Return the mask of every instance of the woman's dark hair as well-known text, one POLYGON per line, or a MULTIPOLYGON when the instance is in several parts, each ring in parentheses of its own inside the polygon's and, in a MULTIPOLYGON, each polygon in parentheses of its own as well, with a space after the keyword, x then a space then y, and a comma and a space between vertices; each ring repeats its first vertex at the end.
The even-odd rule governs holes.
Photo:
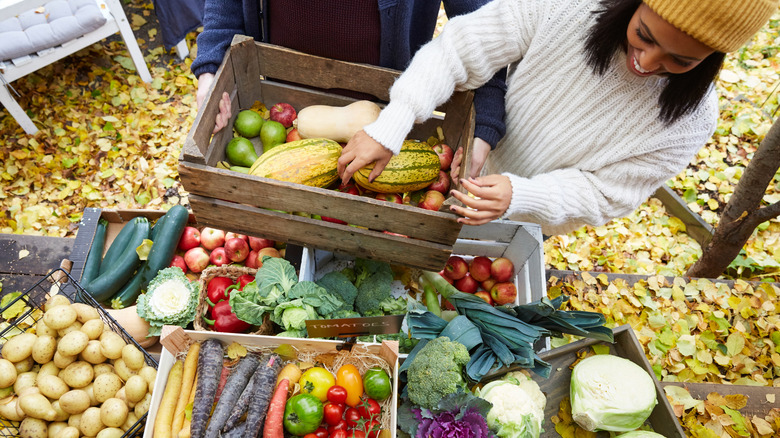
MULTIPOLYGON (((596 74, 604 74, 618 51, 625 50, 628 25, 634 13, 643 0, 601 0, 599 3, 601 8, 593 12, 597 15, 596 22, 590 30, 585 45, 587 60, 596 74)), ((724 53, 715 51, 692 70, 685 73, 668 75, 668 82, 659 98, 660 111, 659 118, 668 124, 695 110, 703 99, 719 72, 725 57, 724 53)))

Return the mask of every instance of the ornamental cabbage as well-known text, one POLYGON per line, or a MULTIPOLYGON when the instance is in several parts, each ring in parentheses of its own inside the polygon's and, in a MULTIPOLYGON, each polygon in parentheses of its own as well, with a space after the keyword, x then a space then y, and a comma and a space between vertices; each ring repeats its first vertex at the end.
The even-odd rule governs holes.
POLYGON ((149 284, 146 292, 138 297, 137 304, 137 314, 150 324, 148 336, 159 336, 163 325, 177 325, 185 328, 194 319, 199 298, 199 289, 198 282, 190 281, 179 267, 170 267, 159 271, 149 284))
POLYGON ((501 379, 490 382, 477 391, 477 396, 491 403, 492 407, 487 415, 488 426, 500 438, 538 438, 542 431, 546 398, 537 383, 521 372, 509 372, 501 379))
POLYGON ((572 416, 575 422, 588 431, 632 431, 640 427, 650 415, 657 403, 655 385, 651 376, 643 368, 627 359, 610 355, 595 355, 580 361, 571 372, 570 397, 572 408, 572 416))

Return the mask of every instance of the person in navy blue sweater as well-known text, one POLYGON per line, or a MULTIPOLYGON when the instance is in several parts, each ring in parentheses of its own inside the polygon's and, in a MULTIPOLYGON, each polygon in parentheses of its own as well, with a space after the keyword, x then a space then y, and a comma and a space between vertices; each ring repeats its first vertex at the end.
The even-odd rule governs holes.
MULTIPOLYGON (((351 62, 365 63, 404 71, 417 50, 432 38, 442 1, 427 0, 205 0, 204 28, 197 38, 197 56, 191 66, 192 73, 198 78, 197 105, 201 105, 234 35, 241 34, 263 41, 315 55, 351 62)), ((486 84, 475 91, 476 127, 470 176, 477 176, 490 151, 505 134, 504 103, 506 69, 500 71, 486 84)), ((448 17, 470 13, 485 4, 490 0, 444 0, 443 4, 448 17)), ((230 100, 225 92, 220 101, 220 113, 217 117, 214 133, 226 126, 230 118, 230 100)))

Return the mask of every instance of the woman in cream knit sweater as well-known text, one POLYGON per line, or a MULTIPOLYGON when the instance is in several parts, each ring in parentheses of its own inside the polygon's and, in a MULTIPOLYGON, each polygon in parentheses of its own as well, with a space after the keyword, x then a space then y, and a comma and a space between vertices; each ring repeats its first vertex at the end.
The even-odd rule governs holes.
POLYGON ((457 89, 473 89, 484 83, 500 68, 510 65, 505 102, 507 134, 494 151, 474 151, 488 156, 481 176, 461 182, 477 199, 453 190, 453 195, 467 207, 451 207, 465 224, 478 225, 500 217, 541 224, 545 234, 563 234, 586 224, 597 226, 630 213, 662 184, 682 170, 716 129, 718 106, 713 83, 726 52, 738 49, 763 26, 778 6, 777 0, 580 0, 495 0, 475 12, 449 20, 440 36, 422 48, 390 91, 391 100, 376 121, 350 139, 339 161, 339 172, 345 181, 366 163, 377 162, 371 177, 376 177, 399 148, 414 123, 423 121, 457 89))

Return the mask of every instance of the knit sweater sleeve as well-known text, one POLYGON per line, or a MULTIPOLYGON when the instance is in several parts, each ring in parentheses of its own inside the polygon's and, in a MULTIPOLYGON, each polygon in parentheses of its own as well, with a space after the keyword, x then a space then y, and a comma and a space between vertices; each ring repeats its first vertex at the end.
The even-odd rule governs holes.
POLYGON ((473 13, 452 18, 445 26, 441 35, 424 46, 417 52, 410 65, 392 87, 390 93, 390 102, 375 122, 365 127, 366 133, 395 154, 399 152, 403 141, 414 124, 427 120, 437 106, 446 102, 455 90, 476 89, 489 81, 495 73, 510 63, 521 58, 531 41, 539 11, 543 9, 539 1, 494 0, 473 13))
POLYGON ((197 36, 197 55, 191 66, 191 71, 196 78, 204 73, 216 73, 232 40, 234 35, 247 33, 244 24, 244 13, 241 0, 206 0, 204 6, 203 31, 197 36))
POLYGON ((660 186, 683 170, 699 150, 713 134, 717 124, 717 96, 713 90, 693 114, 677 122, 668 130, 659 134, 654 140, 655 144, 646 146, 647 152, 638 153, 626 159, 609 163, 598 169, 586 170, 574 168, 564 168, 526 178, 509 173, 503 173, 510 179, 512 186, 512 200, 505 215, 508 219, 542 224, 543 232, 550 235, 567 233, 586 224, 594 226, 602 225, 614 218, 628 215, 650 196, 660 186))

